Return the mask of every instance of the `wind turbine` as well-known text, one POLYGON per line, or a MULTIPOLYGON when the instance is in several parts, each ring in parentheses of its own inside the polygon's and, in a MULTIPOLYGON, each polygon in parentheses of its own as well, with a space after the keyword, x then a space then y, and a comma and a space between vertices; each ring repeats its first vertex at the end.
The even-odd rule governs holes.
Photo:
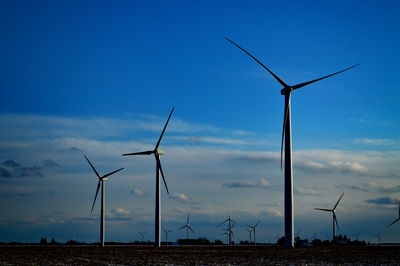
POLYGON ((146 232, 146 231, 142 232, 137 232, 140 236, 141 234, 141 243, 143 243, 143 237, 146 232))
POLYGON ((160 185, 160 172, 167 192, 169 194, 168 188, 166 183, 161 164, 159 156, 164 154, 164 152, 158 149, 159 146, 171 116, 175 108, 172 108, 171 112, 160 136, 154 150, 148 151, 138 152, 134 153, 122 154, 122 156, 137 155, 149 155, 154 154, 156 162, 156 182, 155 205, 155 246, 160 248, 161 244, 161 208, 160 185))
POLYGON ((186 228, 187 232, 187 241, 189 238, 189 230, 193 232, 194 234, 194 232, 191 227, 189 223, 189 212, 187 216, 187 221, 186 225, 185 225, 178 229, 179 230, 184 229, 182 228, 186 228))
POLYGON ((228 238, 229 236, 229 241, 228 245, 230 245, 232 241, 232 237, 233 233, 232 229, 234 225, 237 222, 235 221, 231 218, 231 212, 229 209, 229 215, 228 219, 227 219, 218 225, 219 226, 227 222, 228 222, 228 228, 224 230, 229 230, 226 232, 229 232, 228 238))
POLYGON ((301 83, 293 86, 287 84, 251 54, 230 39, 225 38, 230 42, 236 46, 252 58, 271 74, 283 87, 280 94, 285 96, 285 101, 283 126, 281 146, 281 168, 282 170, 283 146, 285 147, 285 186, 284 190, 285 198, 285 244, 286 248, 294 248, 294 237, 293 233, 294 229, 293 188, 292 146, 291 127, 291 117, 290 98, 292 91, 313 83, 346 71, 359 65, 360 63, 345 69, 323 77, 306 82, 301 83), (283 145, 284 140, 285 140, 285 144, 283 145))
POLYGON ((105 175, 101 176, 99 174, 95 168, 86 156, 87 155, 83 155, 99 179, 93 204, 91 210, 92 213, 94 208, 97 197, 100 187, 101 185, 101 206, 100 227, 100 246, 104 248, 105 227, 105 192, 104 185, 105 187, 104 181, 106 181, 108 176, 109 176, 125 168, 121 168, 105 175))
POLYGON ((400 201, 398 201, 398 218, 393 222, 387 226, 387 228, 394 224, 400 220, 400 201))
POLYGON ((335 222, 338 228, 339 231, 339 227, 335 212, 336 212, 336 208, 338 205, 344 194, 344 192, 334 206, 334 208, 332 209, 326 209, 318 208, 314 208, 315 210, 319 210, 323 211, 332 212, 333 218, 333 235, 332 242, 335 238, 335 222))
POLYGON ((250 228, 251 228, 254 233, 253 235, 254 241, 254 245, 256 245, 256 228, 258 225, 260 221, 259 219, 256 224, 254 226, 246 225, 250 228))
POLYGON ((248 230, 249 236, 249 244, 251 244, 251 234, 253 231, 253 229, 246 228, 247 232, 248 230))
POLYGON ((172 232, 173 230, 174 232, 174 229, 168 230, 167 231, 164 227, 163 230, 165 232, 166 240, 166 244, 168 247, 168 233, 172 232))
POLYGON ((378 244, 380 244, 382 240, 381 235, 381 231, 378 231, 380 232, 376 235, 373 235, 378 238, 378 244))

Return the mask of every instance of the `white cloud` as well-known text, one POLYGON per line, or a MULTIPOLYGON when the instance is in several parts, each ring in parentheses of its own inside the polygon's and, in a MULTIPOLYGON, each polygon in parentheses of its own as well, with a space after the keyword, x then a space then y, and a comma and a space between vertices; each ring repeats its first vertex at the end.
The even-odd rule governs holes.
POLYGON ((131 212, 122 208, 115 208, 111 210, 112 213, 116 215, 129 215, 130 213, 131 212))
POLYGON ((296 187, 295 190, 296 193, 302 195, 310 195, 314 196, 319 195, 321 194, 316 191, 311 189, 309 189, 300 187, 296 187))
POLYGON ((197 204, 200 202, 196 199, 191 197, 189 197, 182 193, 174 193, 169 196, 172 200, 173 199, 177 200, 183 203, 190 204, 197 204))
POLYGON ((139 196, 143 196, 144 192, 143 194, 143 191, 137 188, 135 188, 131 191, 131 195, 132 194, 139 196))

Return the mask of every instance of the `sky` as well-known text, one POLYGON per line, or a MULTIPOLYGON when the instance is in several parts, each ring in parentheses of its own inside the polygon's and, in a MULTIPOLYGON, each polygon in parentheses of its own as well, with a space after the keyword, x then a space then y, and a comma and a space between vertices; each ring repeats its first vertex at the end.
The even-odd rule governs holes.
MULTIPOLYGON (((229 37, 250 52, 287 83, 292 85, 318 78, 361 62, 360 66, 335 76, 294 91, 291 98, 294 175, 295 232, 300 232, 300 237, 330 239, 332 234, 332 216, 328 213, 318 212, 313 208, 332 208, 343 192, 343 198, 337 208, 339 233, 373 242, 380 230, 384 242, 400 242, 400 224, 385 228, 398 217, 397 202, 400 198, 400 114, 399 110, 400 90, 397 79, 400 68, 399 1, 393 1, 200 1, 5 1, 0 2, 0 197, 0 241, 39 241, 42 236, 62 242, 70 239, 90 242, 99 241, 99 201, 90 213, 98 178, 84 159, 84 153, 102 175, 122 167, 126 168, 106 180, 106 241, 134 241, 140 239, 139 231, 145 231, 144 240, 154 240, 155 161, 152 156, 121 157, 122 153, 153 149, 171 109, 176 107, 159 148, 165 152, 161 159, 170 194, 162 187, 162 226, 170 230, 184 225, 189 211, 194 238, 225 239, 220 223, 226 219, 230 210, 235 221, 235 241, 249 239, 245 226, 260 221, 257 231, 257 242, 270 242, 283 234, 283 173, 280 169, 280 146, 283 117, 284 98, 280 95, 281 85, 253 60, 224 38, 229 37)), ((185 231, 172 231, 168 237, 173 240, 186 237, 185 231)))

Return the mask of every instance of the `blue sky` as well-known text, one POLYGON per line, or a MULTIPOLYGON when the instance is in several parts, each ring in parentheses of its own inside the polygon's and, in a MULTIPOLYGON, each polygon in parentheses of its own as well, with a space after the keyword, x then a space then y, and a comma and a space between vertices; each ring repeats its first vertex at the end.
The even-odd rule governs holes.
MULTIPOLYGON (((120 1, 116 4, 108 1, 2 1, 0 5, 0 68, 2 75, 0 82, 0 201, 3 210, 0 219, 1 241, 22 241, 39 240, 43 235, 64 241, 70 239, 98 241, 98 208, 91 214, 90 209, 96 185, 95 177, 81 154, 86 154, 102 174, 122 166, 126 169, 111 178, 107 184, 107 240, 138 240, 137 231, 148 231, 147 238, 153 240, 154 192, 154 158, 120 157, 121 153, 138 151, 154 147, 172 105, 175 110, 160 148, 167 152, 162 161, 171 195, 163 194, 163 225, 170 229, 185 223, 187 210, 191 212, 194 237, 223 238, 217 224, 227 217, 228 208, 239 223, 235 233, 239 241, 248 237, 243 225, 261 220, 257 238, 268 243, 277 234, 283 234, 283 174, 280 170, 279 158, 284 99, 280 94, 281 86, 249 57, 224 39, 226 35, 252 53, 287 83, 296 85, 362 62, 357 68, 295 91, 292 96, 292 119, 294 158, 295 208, 295 231, 301 230, 304 237, 331 235, 331 216, 313 211, 314 207, 330 208, 344 191, 345 195, 337 213, 342 233, 349 235, 360 233, 360 238, 375 241, 373 236, 381 229, 383 240, 399 242, 400 225, 383 230, 396 216, 396 200, 400 198, 399 88, 397 83, 400 40, 398 15, 400 4, 396 1, 301 1, 270 2, 212 1, 191 2, 183 1, 120 1), (20 165, 11 165, 10 159, 20 165)), ((170 238, 184 237, 184 232, 172 232, 170 238)))

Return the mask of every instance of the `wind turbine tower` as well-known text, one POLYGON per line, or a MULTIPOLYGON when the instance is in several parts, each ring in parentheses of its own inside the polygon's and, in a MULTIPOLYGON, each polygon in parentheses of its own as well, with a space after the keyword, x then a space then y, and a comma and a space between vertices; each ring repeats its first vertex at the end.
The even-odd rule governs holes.
POLYGON ((191 227, 189 223, 189 212, 187 216, 187 221, 186 225, 185 225, 178 229, 179 230, 186 228, 187 232, 187 241, 189 238, 189 230, 193 232, 194 234, 194 232, 191 227))
POLYGON ((146 231, 142 232, 137 232, 140 236, 141 234, 141 243, 143 243, 143 239, 144 235, 146 232, 146 231))
POLYGON ((228 219, 227 219, 218 225, 221 225, 227 222, 228 222, 228 228, 224 230, 226 230, 228 234, 229 241, 228 245, 231 245, 232 241, 233 231, 232 229, 235 223, 236 223, 231 217, 231 211, 229 211, 229 215, 228 219))
POLYGON ((104 181, 106 181, 108 176, 110 176, 115 173, 120 171, 125 168, 122 168, 119 169, 102 176, 101 177, 95 168, 86 156, 84 155, 85 158, 90 165, 93 170, 98 178, 99 179, 94 200, 91 211, 92 213, 94 208, 97 197, 100 188, 101 186, 101 206, 100 227, 100 246, 104 248, 105 228, 105 185, 104 181))
POLYGON ((174 232, 174 229, 168 230, 167 231, 164 227, 163 230, 165 232, 166 244, 168 247, 168 233, 172 232, 173 230, 174 232))
POLYGON ((253 234, 254 241, 254 245, 256 245, 256 228, 258 225, 260 221, 259 219, 256 224, 254 226, 246 225, 250 228, 251 228, 254 233, 253 234))
POLYGON ((165 125, 156 145, 154 150, 139 152, 124 154, 121 156, 138 155, 149 155, 154 154, 156 162, 156 182, 155 205, 155 247, 161 247, 161 207, 160 186, 160 172, 167 192, 169 194, 168 188, 165 179, 160 160, 160 155, 164 155, 164 152, 158 149, 167 126, 174 109, 173 107, 172 109, 165 125))
POLYGON ((225 38, 230 42, 236 46, 252 58, 272 75, 283 87, 280 94, 285 96, 285 105, 281 147, 281 170, 282 168, 283 146, 284 139, 285 141, 285 158, 284 171, 285 175, 284 190, 284 197, 285 235, 285 244, 286 248, 294 248, 294 222, 293 189, 293 178, 292 155, 291 119, 291 113, 290 102, 291 93, 295 90, 305 86, 343 72, 357 66, 358 64, 345 69, 323 77, 306 82, 301 83, 293 86, 287 84, 251 54, 230 39, 225 38))
POLYGON ((336 236, 335 223, 339 230, 339 227, 336 215, 336 208, 338 205, 344 194, 344 192, 334 206, 334 208, 333 209, 329 209, 315 208, 313 209, 317 210, 330 212, 332 213, 333 221, 333 235, 332 242, 335 238, 336 236))

